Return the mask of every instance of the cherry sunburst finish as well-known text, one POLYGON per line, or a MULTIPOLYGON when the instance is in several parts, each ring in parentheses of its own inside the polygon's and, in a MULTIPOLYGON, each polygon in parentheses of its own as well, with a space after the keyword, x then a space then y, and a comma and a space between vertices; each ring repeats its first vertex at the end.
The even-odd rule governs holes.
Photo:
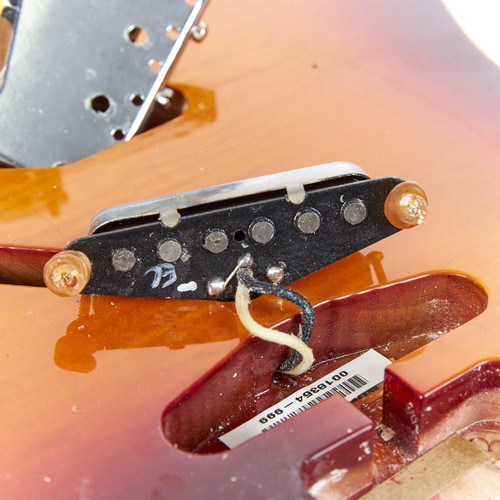
MULTIPOLYGON (((171 84, 183 92, 189 105, 181 117, 72 165, 52 169, 0 169, 0 353, 1 421, 0 496, 4 498, 247 498, 352 497, 364 492, 448 436, 481 420, 494 425, 500 414, 500 317, 498 165, 500 154, 500 70, 471 44, 439 1, 405 2, 376 0, 366 4, 338 1, 272 3, 261 0, 240 3, 214 0, 203 16, 211 31, 202 45, 189 44, 172 73, 171 84), (430 201, 430 215, 421 227, 394 236, 292 284, 316 306, 318 320, 315 349, 321 364, 302 377, 271 376, 287 353, 247 337, 231 303, 106 297, 59 298, 40 285, 43 261, 73 239, 86 234, 87 225, 97 212, 113 205, 336 160, 351 160, 375 176, 392 175, 420 182, 430 201), (380 391, 352 406, 336 396, 233 451, 221 450, 217 428, 236 425, 371 347, 398 360, 386 370, 382 413, 380 391), (383 423, 397 433, 386 442, 373 424, 383 423), (352 450, 366 442, 373 444, 361 459, 352 450), (342 444, 349 426, 352 446, 342 444), (342 478, 331 471, 346 470, 342 478)), ((263 296, 252 303, 252 314, 260 323, 288 328, 298 322, 292 305, 263 296)))

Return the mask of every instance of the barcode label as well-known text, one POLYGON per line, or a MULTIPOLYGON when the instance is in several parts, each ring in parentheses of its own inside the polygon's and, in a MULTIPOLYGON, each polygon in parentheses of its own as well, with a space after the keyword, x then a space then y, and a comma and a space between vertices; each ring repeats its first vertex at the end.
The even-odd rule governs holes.
POLYGON ((313 383, 294 393, 272 407, 260 413, 248 421, 218 438, 230 448, 234 448, 257 435, 267 431, 307 409, 336 394, 340 394, 350 402, 366 391, 383 381, 385 367, 391 363, 388 359, 373 350, 369 351, 313 383))

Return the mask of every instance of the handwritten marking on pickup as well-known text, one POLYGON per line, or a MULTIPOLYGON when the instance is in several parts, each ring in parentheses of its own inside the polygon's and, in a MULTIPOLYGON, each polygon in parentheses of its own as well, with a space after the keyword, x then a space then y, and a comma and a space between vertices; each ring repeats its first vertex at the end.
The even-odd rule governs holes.
POLYGON ((157 265, 150 268, 144 273, 144 277, 151 272, 155 273, 154 274, 154 278, 151 285, 151 288, 154 289, 158 288, 161 283, 161 288, 165 288, 170 285, 176 282, 177 278, 175 268, 172 264, 168 263, 163 263, 158 265, 157 265), (162 278, 166 278, 166 280, 162 283, 162 278))

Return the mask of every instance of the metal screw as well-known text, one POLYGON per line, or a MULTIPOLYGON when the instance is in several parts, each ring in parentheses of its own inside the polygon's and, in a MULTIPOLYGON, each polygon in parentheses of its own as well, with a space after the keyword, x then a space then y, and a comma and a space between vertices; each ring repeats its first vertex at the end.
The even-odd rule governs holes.
POLYGON ((90 279, 91 269, 91 262, 85 254, 79 251, 68 250, 64 250, 51 257, 44 267, 43 274, 44 281, 47 287, 55 294, 61 296, 74 296, 81 292, 85 287, 90 279))
POLYGON ((251 238, 256 242, 261 244, 265 244, 272 240, 274 236, 275 232, 274 224, 268 219, 257 219, 250 224, 249 233, 251 238))
POLYGON ((222 294, 225 290, 226 286, 225 281, 220 278, 214 278, 208 282, 207 287, 208 294, 211 296, 218 296, 222 294))
POLYGON ((405 181, 395 186, 388 195, 385 202, 384 211, 387 218, 391 224, 400 229, 406 229, 414 227, 422 223, 427 215, 428 211, 428 204, 427 197, 421 186, 416 183, 405 181))
POLYGON ((285 266, 282 264, 278 265, 268 266, 266 273, 267 279, 271 282, 275 284, 279 284, 284 279, 285 273, 285 266))
POLYGON ((208 32, 208 27, 206 23, 202 22, 199 23, 192 27, 191 31, 191 35, 196 42, 200 42, 203 41, 206 36, 208 32))
POLYGON ((367 210, 365 205, 361 199, 355 199, 348 202, 343 206, 342 211, 342 215, 345 221, 352 225, 356 225, 362 222, 366 219, 367 215, 367 210))
POLYGON ((160 244, 158 248, 158 254, 160 258, 166 262, 170 262, 171 263, 177 261, 181 257, 182 253, 182 247, 180 243, 176 240, 167 240, 160 244))
POLYGON ((295 218, 295 225, 297 229, 301 232, 305 234, 313 234, 319 229, 321 222, 321 218, 319 212, 313 209, 309 209, 309 210, 298 213, 295 218))
POLYGON ((127 249, 118 249, 113 253, 112 260, 112 264, 115 270, 122 272, 126 272, 131 270, 134 266, 136 262, 135 256, 133 252, 127 249))
POLYGON ((165 108, 171 105, 174 95, 174 90, 168 87, 165 87, 159 91, 156 97, 157 104, 162 107, 165 108))
POLYGON ((214 254, 218 254, 222 252, 227 249, 228 243, 228 238, 225 232, 221 230, 210 231, 205 237, 204 246, 207 250, 214 254))

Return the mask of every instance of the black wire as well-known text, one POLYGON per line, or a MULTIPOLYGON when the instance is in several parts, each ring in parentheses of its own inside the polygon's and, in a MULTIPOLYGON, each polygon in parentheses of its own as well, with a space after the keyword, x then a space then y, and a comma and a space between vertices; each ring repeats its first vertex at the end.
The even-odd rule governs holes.
MULTIPOLYGON (((294 290, 282 286, 261 281, 254 278, 249 268, 240 268, 237 273, 238 280, 247 288, 251 291, 262 294, 272 295, 286 300, 296 305, 301 309, 302 317, 302 328, 299 333, 298 338, 307 344, 309 341, 315 321, 315 315, 313 307, 307 299, 294 290)), ((285 372, 291 370, 299 363, 301 355, 294 349, 292 354, 282 363, 278 369, 285 372)))

